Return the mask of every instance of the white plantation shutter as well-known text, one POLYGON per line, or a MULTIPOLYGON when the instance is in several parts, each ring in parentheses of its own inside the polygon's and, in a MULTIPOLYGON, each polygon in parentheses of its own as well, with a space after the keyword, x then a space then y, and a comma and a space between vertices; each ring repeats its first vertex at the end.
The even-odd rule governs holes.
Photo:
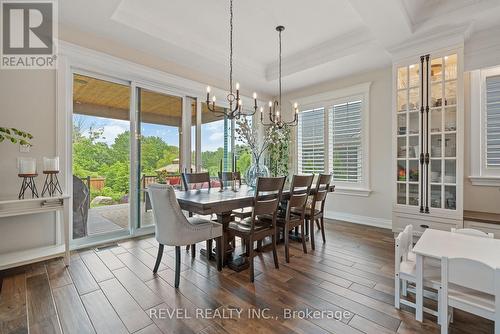
POLYGON ((312 173, 324 173, 324 111, 323 107, 318 109, 309 110, 298 113, 298 168, 299 173, 309 174, 312 173))
POLYGON ((362 137, 362 114, 361 116, 362 101, 357 100, 351 102, 334 105, 329 111, 329 155, 331 163, 330 171, 333 173, 333 177, 335 181, 343 182, 358 183, 363 181, 363 172, 362 168, 363 164, 362 137))
POLYGON ((500 167, 500 75, 488 77, 486 79, 486 163, 487 167, 493 167, 497 168, 500 167))

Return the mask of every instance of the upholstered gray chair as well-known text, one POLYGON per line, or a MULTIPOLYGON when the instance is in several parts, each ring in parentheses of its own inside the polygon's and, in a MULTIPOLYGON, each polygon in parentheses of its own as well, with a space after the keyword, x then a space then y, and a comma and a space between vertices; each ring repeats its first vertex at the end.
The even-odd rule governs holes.
POLYGON ((178 203, 173 187, 169 185, 159 184, 150 184, 147 190, 151 201, 156 229, 155 237, 159 243, 159 248, 155 266, 153 271, 156 273, 160 264, 163 253, 164 245, 175 246, 175 287, 178 288, 180 275, 180 247, 193 244, 207 240, 216 239, 217 255, 216 253, 217 267, 218 272, 222 270, 222 249, 223 245, 222 240, 223 232, 221 224, 198 217, 185 217, 178 203))

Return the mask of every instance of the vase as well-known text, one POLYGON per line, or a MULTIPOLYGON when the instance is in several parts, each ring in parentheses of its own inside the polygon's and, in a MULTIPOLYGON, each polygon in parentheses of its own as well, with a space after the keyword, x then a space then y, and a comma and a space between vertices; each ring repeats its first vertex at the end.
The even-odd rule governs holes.
POLYGON ((248 168, 246 175, 246 179, 247 185, 253 188, 255 188, 257 184, 257 181, 258 177, 269 177, 270 173, 268 167, 259 161, 254 159, 254 163, 248 168))

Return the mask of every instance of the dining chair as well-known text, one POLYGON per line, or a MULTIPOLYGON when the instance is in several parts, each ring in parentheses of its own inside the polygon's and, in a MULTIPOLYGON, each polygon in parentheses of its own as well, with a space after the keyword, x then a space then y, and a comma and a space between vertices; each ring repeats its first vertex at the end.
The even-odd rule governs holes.
POLYGON ((249 261, 250 281, 254 283, 254 242, 263 240, 267 237, 271 237, 274 262, 276 268, 279 268, 276 245, 276 220, 278 205, 280 201, 285 180, 285 177, 258 177, 257 184, 253 201, 253 206, 252 215, 240 221, 234 221, 229 223, 229 228, 230 234, 242 239, 246 246, 246 255, 249 261), (259 217, 266 215, 273 215, 271 220, 263 220, 259 217))
POLYGON ((447 334, 449 323, 452 318, 453 308, 457 308, 469 313, 494 321, 495 325, 494 334, 500 334, 500 268, 494 268, 484 263, 470 259, 462 258, 452 258, 442 257, 441 276, 442 280, 440 296, 441 324, 441 334, 447 334))
MULTIPOLYGON (((416 308, 415 303, 403 298, 402 297, 401 290, 403 290, 403 296, 406 296, 408 283, 416 284, 416 262, 408 258, 413 245, 413 237, 411 231, 411 225, 408 225, 395 239, 395 306, 398 310, 401 304, 408 306, 414 309, 416 308)), ((426 296, 439 301, 439 295, 435 296, 430 289, 437 290, 439 294, 440 282, 440 269, 437 267, 428 265, 424 263, 424 287, 426 290, 426 296)), ((423 310, 427 313, 439 316, 439 302, 437 311, 424 307, 423 310)))
POLYGON ((220 184, 221 189, 223 189, 227 186, 229 182, 238 182, 240 187, 241 187, 241 176, 240 172, 218 172, 218 176, 220 184))
POLYGON ((196 189, 199 184, 201 189, 206 184, 208 185, 208 189, 211 189, 211 185, 210 176, 208 172, 193 173, 189 173, 185 172, 181 174, 184 188, 186 190, 196 189), (194 185, 194 187, 191 186, 194 185))
POLYGON ((476 229, 466 228, 461 229, 451 228, 451 232, 453 233, 457 233, 467 235, 473 236, 490 238, 494 238, 494 234, 492 233, 487 233, 476 229))
MULTIPOLYGON (((285 258, 287 263, 290 263, 289 254, 289 238, 290 240, 289 232, 297 227, 300 227, 303 252, 307 254, 307 249, 305 235, 305 209, 313 180, 314 175, 294 175, 291 182, 289 199, 287 202, 284 216, 277 215, 276 219, 277 233, 277 240, 279 240, 280 230, 283 230, 283 235, 285 246, 285 258), (291 211, 295 209, 295 213, 291 211)), ((260 217, 264 220, 268 220, 272 219, 272 215, 264 215, 260 217)))
POLYGON ((217 270, 222 271, 222 244, 223 232, 222 225, 218 223, 198 217, 192 217, 186 218, 179 205, 173 187, 169 185, 159 184, 151 184, 147 191, 150 196, 155 224, 155 236, 159 246, 157 257, 153 272, 156 273, 161 262, 164 246, 175 246, 175 287, 178 288, 180 276, 180 247, 182 246, 195 244, 202 241, 215 239, 217 246, 216 252, 217 270))
MULTIPOLYGON (((208 189, 211 189, 211 185, 210 176, 208 172, 194 173, 189 173, 185 172, 181 174, 184 190, 186 191, 196 189, 199 184, 199 188, 203 188, 204 184, 208 184, 208 189)), ((191 249, 192 258, 195 258, 196 252, 196 244, 186 245, 186 251, 189 251, 191 249)), ((208 250, 212 249, 212 241, 207 239, 207 250, 207 254, 211 255, 211 251, 209 253, 208 250)), ((189 217, 193 217, 193 212, 188 212, 189 217)))
MULTIPOLYGON (((332 174, 319 174, 311 201, 306 206, 304 213, 306 232, 311 231, 309 232, 312 250, 315 250, 314 223, 317 223, 318 227, 321 231, 323 243, 326 243, 324 224, 324 209, 327 195, 329 191, 332 174)), ((300 214, 300 209, 294 208, 291 213, 300 214)))

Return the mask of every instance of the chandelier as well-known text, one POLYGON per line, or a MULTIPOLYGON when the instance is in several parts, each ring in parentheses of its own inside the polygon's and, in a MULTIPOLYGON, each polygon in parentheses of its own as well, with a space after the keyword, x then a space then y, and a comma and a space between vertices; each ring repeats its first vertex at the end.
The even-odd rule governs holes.
POLYGON ((236 83, 235 87, 236 93, 233 92, 233 0, 230 0, 230 46, 229 69, 229 94, 225 97, 229 105, 229 109, 223 109, 224 111, 217 110, 215 105, 216 101, 216 96, 214 95, 210 100, 210 93, 211 89, 208 85, 206 91, 207 92, 206 99, 206 103, 208 108, 211 112, 223 115, 229 119, 238 118, 241 116, 250 116, 254 115, 257 109, 257 94, 253 92, 254 105, 252 113, 242 113, 242 101, 240 97, 239 84, 240 83, 236 83))
POLYGON ((277 26, 275 31, 278 31, 279 37, 279 95, 278 100, 273 101, 269 101, 269 117, 270 123, 265 123, 263 116, 263 107, 260 108, 260 115, 261 123, 266 126, 276 126, 280 129, 286 126, 296 126, 298 122, 298 104, 295 102, 293 106, 294 110, 294 117, 292 121, 283 121, 282 110, 281 111, 282 105, 282 40, 281 35, 285 28, 284 26, 277 26))

